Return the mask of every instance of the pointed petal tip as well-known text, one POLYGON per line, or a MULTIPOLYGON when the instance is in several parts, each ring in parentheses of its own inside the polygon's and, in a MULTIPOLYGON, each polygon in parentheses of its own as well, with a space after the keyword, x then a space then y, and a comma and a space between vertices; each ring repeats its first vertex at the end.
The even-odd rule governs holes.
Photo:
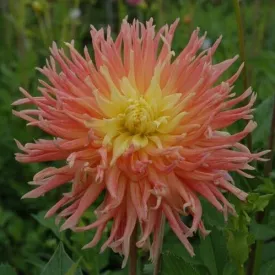
POLYGON ((124 269, 126 266, 128 260, 128 256, 126 257, 125 255, 124 257, 121 268, 124 269))
POLYGON ((25 95, 27 93, 28 95, 28 93, 24 88, 20 86, 19 89, 19 91, 25 95))
POLYGON ((74 42, 74 41, 73 39, 70 43, 68 42, 64 42, 65 45, 70 48, 73 46, 74 42))
POLYGON ((20 143, 20 141, 14 138, 15 139, 13 139, 18 147, 20 146, 20 147, 24 146, 20 143))
POLYGON ((50 212, 48 211, 44 216, 45 219, 50 218, 52 216, 50 212))
POLYGON ((23 199, 29 199, 36 198, 38 197, 31 194, 32 192, 33 191, 29 192, 25 194, 21 197, 21 201, 23 199))
POLYGON ((12 106, 16 106, 21 104, 17 103, 21 100, 17 100, 15 101, 10 104, 12 106))
POLYGON ((69 228, 69 227, 62 225, 59 230, 59 232, 62 232, 69 228))
POLYGON ((90 244, 89 246, 89 243, 85 245, 80 249, 83 250, 91 248, 90 244))
POLYGON ((26 194, 22 196, 21 197, 20 199, 22 200, 27 198, 26 195, 26 194))
POLYGON ((211 232, 211 230, 205 230, 205 231, 202 235, 203 239, 205 239, 211 232))
POLYGON ((75 224, 76 226, 75 221, 70 220, 70 217, 69 219, 65 221, 65 222, 60 228, 60 232, 61 232, 67 229, 71 229, 74 228, 75 224))
POLYGON ((57 44, 54 40, 52 43, 52 46, 50 47, 49 48, 50 51, 57 51, 58 49, 57 44))

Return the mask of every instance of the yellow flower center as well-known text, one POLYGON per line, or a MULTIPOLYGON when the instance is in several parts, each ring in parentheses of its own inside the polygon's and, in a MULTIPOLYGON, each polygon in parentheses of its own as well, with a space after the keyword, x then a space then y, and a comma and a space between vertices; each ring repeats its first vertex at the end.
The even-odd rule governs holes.
MULTIPOLYGON (((150 143, 161 148, 168 139, 169 143, 176 135, 172 133, 180 123, 182 119, 186 114, 183 110, 186 103, 193 95, 183 99, 181 94, 176 93, 165 95, 160 87, 160 77, 161 67, 156 67, 155 73, 147 90, 141 94, 137 88, 134 80, 129 77, 123 77, 120 81, 120 86, 118 87, 114 84, 106 67, 102 67, 101 71, 108 83, 110 90, 110 98, 105 97, 96 91, 94 93, 97 105, 105 116, 101 119, 94 119, 91 121, 85 121, 86 126, 95 130, 102 139, 101 144, 113 149, 113 156, 111 166, 132 144, 136 150, 144 148, 150 143)), ((184 132, 179 135, 183 136, 184 132)))
POLYGON ((152 111, 148 103, 142 98, 140 98, 140 99, 132 101, 125 111, 125 120, 124 125, 127 130, 132 134, 147 134, 151 132, 155 129, 151 127, 151 122, 154 118, 153 112, 152 111))

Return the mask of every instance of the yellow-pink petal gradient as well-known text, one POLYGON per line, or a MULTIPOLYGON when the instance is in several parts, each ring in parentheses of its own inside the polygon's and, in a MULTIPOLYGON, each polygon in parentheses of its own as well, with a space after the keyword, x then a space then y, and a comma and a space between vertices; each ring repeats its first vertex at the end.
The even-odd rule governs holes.
POLYGON ((195 255, 188 238, 199 229, 203 235, 209 234, 203 223, 203 209, 199 198, 203 197, 227 218, 228 213, 236 213, 223 194, 228 191, 244 201, 247 194, 236 187, 229 173, 234 171, 246 177, 251 176, 243 170, 253 170, 248 163, 254 160, 264 161, 262 157, 266 152, 252 153, 239 142, 256 128, 251 109, 257 97, 249 87, 248 91, 232 93, 233 85, 241 71, 242 67, 230 78, 222 82, 217 79, 236 61, 237 56, 217 64, 213 64, 213 56, 221 40, 221 36, 208 50, 200 51, 206 35, 199 37, 199 28, 193 32, 187 45, 177 56, 172 49, 172 41, 178 19, 171 26, 165 25, 157 33, 152 19, 143 24, 135 20, 130 24, 124 19, 117 37, 114 41, 109 27, 106 32, 91 27, 93 57, 85 46, 83 55, 76 50, 73 42, 66 44, 70 52, 69 56, 53 42, 51 55, 45 67, 38 69, 49 81, 40 81, 40 96, 34 97, 21 87, 24 98, 14 102, 14 106, 20 105, 25 107, 14 111, 15 115, 27 121, 28 125, 38 127, 54 138, 42 139, 23 145, 16 141, 21 153, 16 153, 16 160, 25 163, 64 160, 64 166, 59 168, 51 167, 44 169, 35 176, 32 182, 37 187, 25 195, 24 198, 37 198, 62 185, 66 185, 71 188, 47 213, 46 218, 56 214, 58 220, 65 220, 60 229, 70 228, 76 231, 96 229, 95 238, 85 248, 98 244, 107 223, 112 222, 110 234, 101 251, 109 247, 125 256, 123 266, 127 262, 131 235, 136 225, 140 228, 140 236, 137 247, 150 247, 153 261, 157 252, 161 219, 164 214, 170 226, 191 255, 195 255), (78 223, 84 213, 99 197, 104 192, 104 199, 95 212, 97 219, 93 223, 79 228, 78 223), (229 133, 226 128, 239 120, 246 120, 247 124, 243 130, 237 133, 229 133), (188 227, 180 218, 187 215, 192 216, 192 224, 188 227))

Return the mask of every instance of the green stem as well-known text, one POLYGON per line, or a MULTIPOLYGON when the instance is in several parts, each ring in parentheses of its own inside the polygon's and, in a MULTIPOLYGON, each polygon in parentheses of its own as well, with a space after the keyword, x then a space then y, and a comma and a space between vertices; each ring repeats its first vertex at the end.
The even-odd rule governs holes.
POLYGON ((238 271, 238 275, 245 275, 244 268, 243 264, 242 266, 239 266, 238 271))
MULTIPOLYGON (((247 74, 247 70, 245 62, 246 58, 245 49, 245 41, 243 24, 240 6, 239 4, 239 0, 233 0, 234 7, 237 25, 238 27, 239 49, 241 62, 244 63, 244 67, 242 71, 243 86, 244 90, 247 90, 249 87, 250 86, 248 82, 247 74)), ((248 134, 247 139, 247 144, 250 151, 252 148, 252 138, 251 134, 248 134)))
POLYGON ((160 225, 160 230, 158 238, 159 238, 157 243, 159 244, 159 247, 157 247, 158 255, 157 253, 156 258, 154 264, 154 270, 153 275, 159 275, 161 270, 161 254, 163 241, 165 225, 165 217, 163 213, 162 215, 160 225))
POLYGON ((254 263, 253 274, 251 275, 255 275, 259 274, 260 269, 261 265, 262 255, 263 245, 263 241, 258 241, 256 242, 255 253, 254 263))
MULTIPOLYGON (((253 264, 251 269, 250 267, 250 271, 248 270, 250 273, 246 273, 249 275, 256 275, 260 274, 260 270, 262 261, 262 254, 264 242, 260 240, 259 240, 257 241, 256 241, 255 245, 252 250, 251 253, 253 253, 253 264)), ((270 206, 267 206, 265 210, 265 211, 260 212, 256 213, 256 222, 260 224, 266 223, 268 218, 268 214, 270 209, 270 206)), ((275 112, 275 107, 274 110, 275 112)))

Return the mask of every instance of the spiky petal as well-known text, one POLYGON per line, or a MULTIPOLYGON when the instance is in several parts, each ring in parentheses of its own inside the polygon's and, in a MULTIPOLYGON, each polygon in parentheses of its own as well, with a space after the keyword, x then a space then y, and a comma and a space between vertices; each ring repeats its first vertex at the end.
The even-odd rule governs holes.
POLYGON ((178 20, 169 27, 165 25, 156 34, 152 19, 144 25, 136 20, 131 24, 124 20, 119 34, 114 42, 108 27, 106 39, 103 29, 98 30, 91 28, 94 58, 91 58, 86 47, 83 56, 74 49, 74 43, 66 43, 70 52, 70 58, 54 42, 51 48, 51 56, 46 66, 38 70, 48 78, 48 83, 41 80, 40 96, 34 97, 21 88, 24 98, 17 101, 13 105, 33 104, 37 108, 14 111, 14 114, 28 121, 28 125, 35 126, 53 136, 53 140, 40 140, 25 145, 17 144, 22 153, 16 154, 16 160, 26 163, 61 160, 67 160, 62 168, 49 167, 43 170, 34 177, 33 182, 38 187, 26 194, 23 198, 36 198, 62 185, 71 185, 71 191, 65 194, 47 213, 45 217, 50 217, 59 211, 58 218, 66 219, 60 229, 71 228, 76 231, 96 229, 95 237, 85 248, 91 247, 97 244, 108 222, 113 221, 110 234, 102 248, 110 247, 125 256, 123 264, 126 265, 129 250, 130 236, 138 222, 142 235, 137 243, 139 247, 150 245, 152 259, 157 254, 159 227, 162 215, 165 215, 172 229, 192 256, 194 252, 188 238, 199 229, 204 235, 208 234, 203 224, 203 210, 199 199, 201 195, 226 217, 230 213, 234 213, 234 209, 224 196, 222 191, 228 191, 244 201, 247 194, 236 187, 230 175, 231 170, 246 176, 250 176, 242 170, 252 170, 248 163, 254 160, 261 160, 266 152, 252 153, 239 142, 255 129, 256 123, 252 121, 252 106, 257 98, 250 88, 242 94, 236 97, 232 91, 233 85, 240 73, 242 67, 228 80, 218 83, 219 77, 236 61, 237 57, 216 64, 212 64, 212 57, 221 41, 220 37, 209 50, 198 53, 206 36, 200 37, 198 29, 193 32, 189 42, 177 57, 170 47, 178 20), (78 222, 85 211, 90 207, 104 190, 105 198, 96 211, 97 220, 83 227, 77 227, 78 222), (248 121, 246 127, 238 133, 230 134, 224 129, 241 119, 248 121), (181 221, 181 215, 191 215, 193 219, 192 226, 188 227, 181 221), (251 99, 240 108, 239 103, 251 99), (149 244, 150 235, 153 235, 153 244, 149 244))

